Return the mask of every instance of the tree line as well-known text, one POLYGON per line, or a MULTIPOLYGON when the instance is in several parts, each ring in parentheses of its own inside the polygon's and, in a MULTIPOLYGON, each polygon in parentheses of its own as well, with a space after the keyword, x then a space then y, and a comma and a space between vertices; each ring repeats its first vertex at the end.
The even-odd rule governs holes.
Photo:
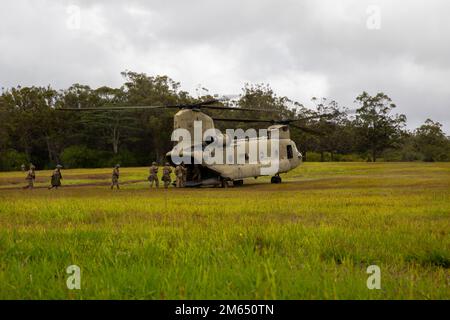
MULTIPOLYGON (((104 167, 120 163, 124 166, 144 166, 155 160, 162 162, 166 152, 172 148, 171 138, 174 110, 170 109, 91 112, 64 112, 56 110, 62 108, 93 108, 103 106, 168 105, 186 104, 213 98, 205 88, 203 96, 195 97, 180 89, 180 84, 167 76, 151 76, 126 70, 122 75, 125 83, 119 88, 102 87, 95 89, 77 83, 65 90, 55 90, 50 87, 20 87, 3 89, 0 98, 0 170, 17 170, 23 164, 32 163, 39 169, 51 168, 60 163, 67 168, 84 167, 104 167)), ((237 107, 272 111, 269 116, 263 112, 208 110, 208 114, 216 117, 271 119, 305 119, 299 122, 306 129, 302 130, 292 126, 290 134, 307 161, 450 161, 450 141, 445 135, 439 122, 428 119, 416 130, 406 130, 406 115, 394 113, 396 106, 388 96, 381 92, 374 95, 364 92, 355 98, 356 111, 352 112, 335 101, 322 98, 313 98, 314 110, 286 97, 277 95, 267 84, 245 84, 240 99, 232 104, 237 107), (319 118, 313 117, 325 114, 329 116, 319 118)), ((219 129, 232 128, 248 128, 249 123, 215 123, 219 129)), ((251 127, 262 128, 264 124, 254 123, 251 127)))

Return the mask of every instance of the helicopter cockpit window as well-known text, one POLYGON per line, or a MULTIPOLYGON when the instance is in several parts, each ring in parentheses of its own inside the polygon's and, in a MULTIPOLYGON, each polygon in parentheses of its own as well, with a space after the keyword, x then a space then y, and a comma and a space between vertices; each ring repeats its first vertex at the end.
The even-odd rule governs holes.
POLYGON ((288 159, 292 159, 293 157, 293 150, 292 145, 287 145, 287 157, 288 159))

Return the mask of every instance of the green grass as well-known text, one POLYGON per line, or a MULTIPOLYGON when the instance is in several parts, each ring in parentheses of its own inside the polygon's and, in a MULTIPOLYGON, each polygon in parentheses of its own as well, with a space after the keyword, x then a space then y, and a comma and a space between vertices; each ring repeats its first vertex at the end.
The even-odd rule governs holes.
MULTIPOLYGON (((318 299, 450 299, 450 163, 307 163, 282 177, 282 185, 271 185, 266 178, 246 181, 244 186, 225 189, 220 188, 149 190, 145 181, 123 185, 120 191, 108 190, 111 169, 63 170, 63 184, 73 186, 56 190, 36 189, 31 191, 17 189, 25 183, 23 173, 0 173, 0 298, 5 299, 318 299), (73 264, 81 267, 81 290, 67 290, 65 268, 73 264), (381 290, 368 290, 366 268, 373 263, 381 267, 381 290), (102 186, 76 187, 72 185, 89 182, 106 184, 102 186)), ((121 181, 146 180, 148 168, 121 168, 121 181)), ((48 185, 50 172, 37 172, 40 186, 48 185)))

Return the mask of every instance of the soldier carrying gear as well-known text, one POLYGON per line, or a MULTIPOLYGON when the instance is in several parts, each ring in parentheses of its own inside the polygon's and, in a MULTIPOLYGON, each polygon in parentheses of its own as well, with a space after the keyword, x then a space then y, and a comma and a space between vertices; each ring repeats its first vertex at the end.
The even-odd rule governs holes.
POLYGON ((182 187, 185 187, 186 186, 187 176, 187 167, 183 164, 185 163, 180 164, 182 165, 182 171, 183 175, 182 182, 182 187))
POLYGON ((157 174, 158 174, 158 169, 159 169, 156 162, 153 162, 152 165, 149 170, 150 175, 149 175, 148 179, 150 183, 150 188, 154 187, 153 186, 153 183, 156 183, 155 184, 158 189, 159 185, 159 182, 157 174))
POLYGON ((117 163, 113 170, 112 175, 112 180, 111 191, 116 185, 117 189, 121 189, 119 187, 119 171, 120 165, 118 164, 117 163))
POLYGON ((51 185, 48 189, 56 188, 56 189, 61 186, 61 180, 63 179, 62 177, 61 170, 62 166, 58 164, 53 172, 52 176, 51 177, 51 185))
POLYGON ((176 186, 177 188, 181 188, 183 185, 183 170, 182 165, 177 165, 175 169, 176 181, 176 186))
POLYGON ((166 188, 167 189, 171 182, 171 178, 170 175, 172 172, 172 170, 169 163, 166 162, 164 167, 163 168, 163 173, 162 180, 164 183, 164 188, 166 188))
POLYGON ((28 172, 27 173, 26 180, 28 184, 28 185, 23 188, 25 189, 31 189, 34 187, 35 177, 36 179, 35 172, 35 166, 32 164, 30 164, 30 168, 28 172))

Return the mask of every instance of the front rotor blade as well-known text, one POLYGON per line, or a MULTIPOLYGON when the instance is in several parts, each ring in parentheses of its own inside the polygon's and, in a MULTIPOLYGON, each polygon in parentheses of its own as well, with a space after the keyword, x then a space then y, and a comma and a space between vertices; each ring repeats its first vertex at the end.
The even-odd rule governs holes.
POLYGON ((205 107, 211 104, 220 102, 219 100, 215 99, 212 99, 204 101, 195 103, 183 104, 170 105, 166 105, 167 108, 175 108, 184 109, 182 108, 193 109, 198 108, 205 107))
POLYGON ((125 106, 121 107, 100 107, 94 108, 96 107, 80 108, 60 108, 54 110, 63 111, 120 111, 135 110, 156 109, 167 108, 164 106, 125 106))

